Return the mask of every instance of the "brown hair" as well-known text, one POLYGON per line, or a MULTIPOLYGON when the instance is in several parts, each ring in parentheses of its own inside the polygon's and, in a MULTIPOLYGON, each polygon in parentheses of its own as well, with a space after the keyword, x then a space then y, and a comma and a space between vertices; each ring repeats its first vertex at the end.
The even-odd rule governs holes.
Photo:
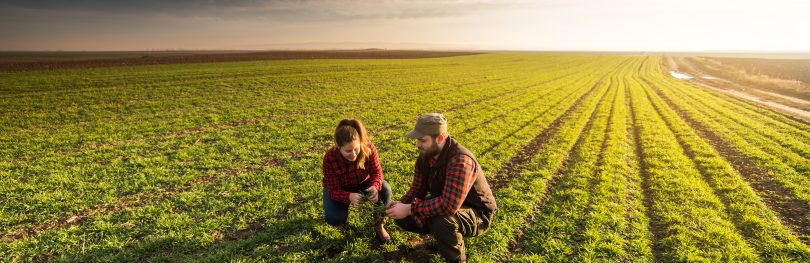
POLYGON ((365 163, 366 159, 370 154, 370 148, 368 145, 368 134, 362 122, 358 119, 342 119, 339 123, 335 131, 334 137, 335 139, 336 147, 340 147, 355 140, 359 140, 361 149, 357 159, 357 167, 360 169, 365 169, 365 163))

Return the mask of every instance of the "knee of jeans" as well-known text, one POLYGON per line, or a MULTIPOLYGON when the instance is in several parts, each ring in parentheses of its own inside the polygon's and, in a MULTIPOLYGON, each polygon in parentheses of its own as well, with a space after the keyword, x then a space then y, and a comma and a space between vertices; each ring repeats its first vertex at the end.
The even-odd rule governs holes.
POLYGON ((387 181, 383 181, 382 184, 382 191, 391 193, 391 188, 389 183, 387 181))
POLYGON ((456 219, 454 215, 447 215, 449 216, 438 217, 431 219, 428 224, 429 229, 434 233, 439 232, 451 230, 456 232, 458 225, 456 219))
POLYGON ((336 226, 346 223, 347 219, 348 218, 343 218, 336 216, 327 214, 326 216, 325 214, 325 220, 329 225, 336 226))
POLYGON ((382 189, 379 194, 380 200, 381 202, 390 201, 391 199, 392 191, 389 185, 384 180, 382 189))

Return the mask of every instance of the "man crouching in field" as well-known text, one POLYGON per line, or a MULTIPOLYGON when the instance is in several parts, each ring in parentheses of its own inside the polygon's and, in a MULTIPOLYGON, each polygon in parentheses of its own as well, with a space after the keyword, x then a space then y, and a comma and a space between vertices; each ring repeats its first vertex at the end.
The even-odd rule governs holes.
POLYGON ((389 205, 386 214, 395 219, 396 224, 408 231, 424 234, 431 234, 436 241, 438 250, 448 262, 466 262, 466 254, 463 237, 479 236, 489 228, 497 208, 495 199, 481 167, 471 152, 448 135, 446 118, 442 114, 432 113, 419 117, 413 130, 405 135, 416 140, 416 146, 420 153, 416 161, 412 186, 403 197, 389 205))

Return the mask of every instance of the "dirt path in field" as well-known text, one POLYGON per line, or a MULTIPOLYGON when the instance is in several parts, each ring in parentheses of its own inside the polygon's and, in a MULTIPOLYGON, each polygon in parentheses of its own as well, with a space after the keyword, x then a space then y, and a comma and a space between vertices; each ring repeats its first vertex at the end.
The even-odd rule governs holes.
MULTIPOLYGON (((755 96, 751 94, 735 90, 725 89, 715 87, 700 81, 693 81, 693 82, 705 88, 717 91, 735 97, 754 102, 764 105, 770 108, 783 113, 800 118, 806 122, 810 122, 810 111, 806 111, 801 109, 789 106, 755 96)), ((797 98, 785 97, 794 100, 800 101, 801 103, 810 105, 810 102, 805 101, 797 98)), ((775 93, 774 95, 786 97, 775 93)))
MULTIPOLYGON (((699 136, 707 141, 735 170, 739 172, 763 200, 768 207, 776 213, 782 223, 783 223, 800 236, 810 237, 810 208, 800 200, 794 198, 793 194, 779 183, 773 180, 767 171, 761 169, 753 163, 750 162, 745 156, 731 145, 725 141, 703 124, 692 118, 682 109, 677 107, 669 98, 660 93, 656 88, 652 88, 655 93, 665 101, 667 105, 675 111, 679 117, 687 123, 699 136)), ((810 244, 810 240, 806 238, 802 239, 805 244, 810 244)))
MULTIPOLYGON (((686 81, 708 89, 723 93, 737 98, 763 105, 776 111, 796 117, 806 122, 810 123, 810 111, 808 111, 763 98, 747 92, 740 91, 740 89, 745 89, 743 85, 725 79, 722 81, 726 85, 740 87, 739 89, 732 89, 720 85, 716 82, 711 83, 701 77, 708 74, 699 71, 693 67, 689 67, 688 71, 692 72, 694 78, 681 81, 686 81)), ((795 103, 805 105, 810 105, 810 101, 765 91, 758 91, 772 96, 788 100, 795 103)), ((676 72, 680 70, 679 66, 672 57, 667 57, 667 68, 676 72)))
POLYGON ((800 98, 793 97, 767 91, 757 91, 766 94, 769 96, 776 97, 782 99, 787 100, 793 103, 799 104, 803 106, 810 106, 810 101, 804 100, 800 98))
POLYGON ((408 50, 391 50, 370 49, 366 50, 340 50, 318 51, 220 51, 154 52, 123 52, 116 57, 100 59, 95 58, 87 59, 78 56, 62 59, 50 59, 44 60, 40 58, 6 59, 0 59, 0 72, 71 69, 86 68, 131 66, 165 64, 206 63, 245 61, 270 60, 321 59, 403 59, 444 57, 483 54, 479 52, 408 50))
MULTIPOLYGON (((738 83, 733 82, 726 79, 716 77, 712 77, 698 69, 683 57, 679 57, 680 63, 676 62, 671 56, 667 56, 667 64, 670 70, 677 72, 681 71, 693 75, 695 81, 704 82, 709 86, 717 86, 722 87, 725 85, 730 85, 736 89, 733 90, 745 90, 746 87, 738 83)), ((750 89, 753 93, 749 94, 745 92, 740 92, 753 97, 759 97, 755 93, 759 94, 763 94, 767 97, 774 97, 804 106, 810 106, 810 101, 790 96, 780 94, 760 89, 750 89)), ((762 100, 767 101, 764 97, 762 100)))

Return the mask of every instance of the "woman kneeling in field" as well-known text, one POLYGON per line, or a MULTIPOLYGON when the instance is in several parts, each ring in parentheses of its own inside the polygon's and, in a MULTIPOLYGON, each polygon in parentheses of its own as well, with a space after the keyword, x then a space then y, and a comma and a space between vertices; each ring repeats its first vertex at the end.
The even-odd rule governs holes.
MULTIPOLYGON (((323 161, 323 204, 326 222, 331 225, 344 228, 348 218, 349 205, 358 206, 363 202, 363 191, 367 196, 368 201, 386 205, 390 202, 391 194, 391 188, 385 180, 379 163, 377 149, 369 139, 366 131, 361 121, 356 119, 345 119, 339 122, 334 135, 335 145, 326 152, 323 161)), ((390 236, 384 228, 385 218, 381 212, 378 216, 375 212, 375 231, 379 242, 390 242, 390 236)))

